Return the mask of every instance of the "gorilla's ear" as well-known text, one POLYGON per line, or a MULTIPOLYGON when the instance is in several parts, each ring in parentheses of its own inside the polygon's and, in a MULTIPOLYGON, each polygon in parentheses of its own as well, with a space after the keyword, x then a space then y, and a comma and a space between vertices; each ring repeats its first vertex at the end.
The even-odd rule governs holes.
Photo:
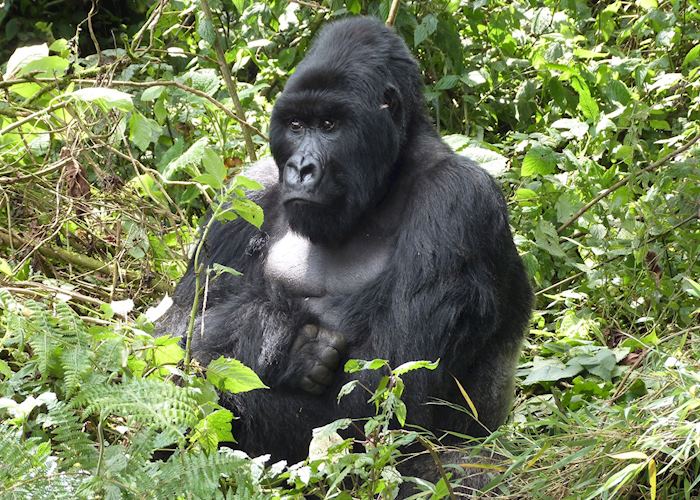
POLYGON ((401 101, 401 96, 398 89, 389 83, 385 89, 383 97, 383 101, 382 108, 387 108, 391 114, 392 118, 397 125, 403 126, 403 111, 401 101))

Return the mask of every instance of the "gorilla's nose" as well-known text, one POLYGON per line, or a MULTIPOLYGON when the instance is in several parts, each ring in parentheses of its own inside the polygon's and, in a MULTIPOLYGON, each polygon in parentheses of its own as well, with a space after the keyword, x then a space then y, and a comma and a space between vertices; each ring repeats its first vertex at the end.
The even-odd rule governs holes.
POLYGON ((312 157, 308 156, 300 157, 294 156, 287 161, 284 170, 284 183, 289 188, 298 190, 311 191, 319 184, 322 172, 320 166, 312 157))

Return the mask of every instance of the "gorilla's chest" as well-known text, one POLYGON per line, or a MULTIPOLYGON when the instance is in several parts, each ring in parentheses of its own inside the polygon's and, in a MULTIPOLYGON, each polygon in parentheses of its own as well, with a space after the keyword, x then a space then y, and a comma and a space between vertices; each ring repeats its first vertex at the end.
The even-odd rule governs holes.
POLYGON ((289 296, 304 298, 320 298, 350 294, 360 290, 384 270, 389 256, 390 244, 386 239, 368 234, 357 235, 350 241, 338 248, 328 248, 313 244, 307 239, 290 231, 271 245, 265 264, 265 276, 275 284, 282 287, 289 296))

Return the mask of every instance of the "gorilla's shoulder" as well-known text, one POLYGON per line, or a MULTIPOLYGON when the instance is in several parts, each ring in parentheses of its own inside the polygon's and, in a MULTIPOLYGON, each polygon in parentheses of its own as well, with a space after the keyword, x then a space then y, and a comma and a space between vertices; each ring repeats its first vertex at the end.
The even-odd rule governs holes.
POLYGON ((500 187, 492 176, 475 162, 467 157, 451 153, 443 156, 431 166, 420 173, 409 195, 413 200, 411 213, 412 225, 422 226, 421 230, 414 230, 416 235, 426 229, 438 236, 451 235, 464 237, 466 233, 495 234, 506 234, 508 230, 508 222, 507 207, 500 187))
MULTIPOLYGON (((277 165, 272 157, 265 157, 249 165, 242 171, 242 175, 263 185, 265 191, 277 184, 279 175, 277 165)), ((256 195, 254 191, 247 194, 253 198, 258 197, 263 193, 256 195)))

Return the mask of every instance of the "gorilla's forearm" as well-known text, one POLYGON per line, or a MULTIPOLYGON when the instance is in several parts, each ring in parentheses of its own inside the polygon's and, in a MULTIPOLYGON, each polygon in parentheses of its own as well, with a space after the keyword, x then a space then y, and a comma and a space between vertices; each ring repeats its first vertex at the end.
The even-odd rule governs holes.
POLYGON ((286 375, 295 373, 287 364, 290 347, 303 323, 303 319, 290 301, 276 300, 268 296, 264 291, 251 287, 245 287, 224 301, 209 309, 196 322, 193 337, 192 348, 196 358, 205 363, 223 354, 235 358, 255 370, 267 385, 274 387, 284 383, 286 375), (201 334, 203 322, 204 335, 201 334))

